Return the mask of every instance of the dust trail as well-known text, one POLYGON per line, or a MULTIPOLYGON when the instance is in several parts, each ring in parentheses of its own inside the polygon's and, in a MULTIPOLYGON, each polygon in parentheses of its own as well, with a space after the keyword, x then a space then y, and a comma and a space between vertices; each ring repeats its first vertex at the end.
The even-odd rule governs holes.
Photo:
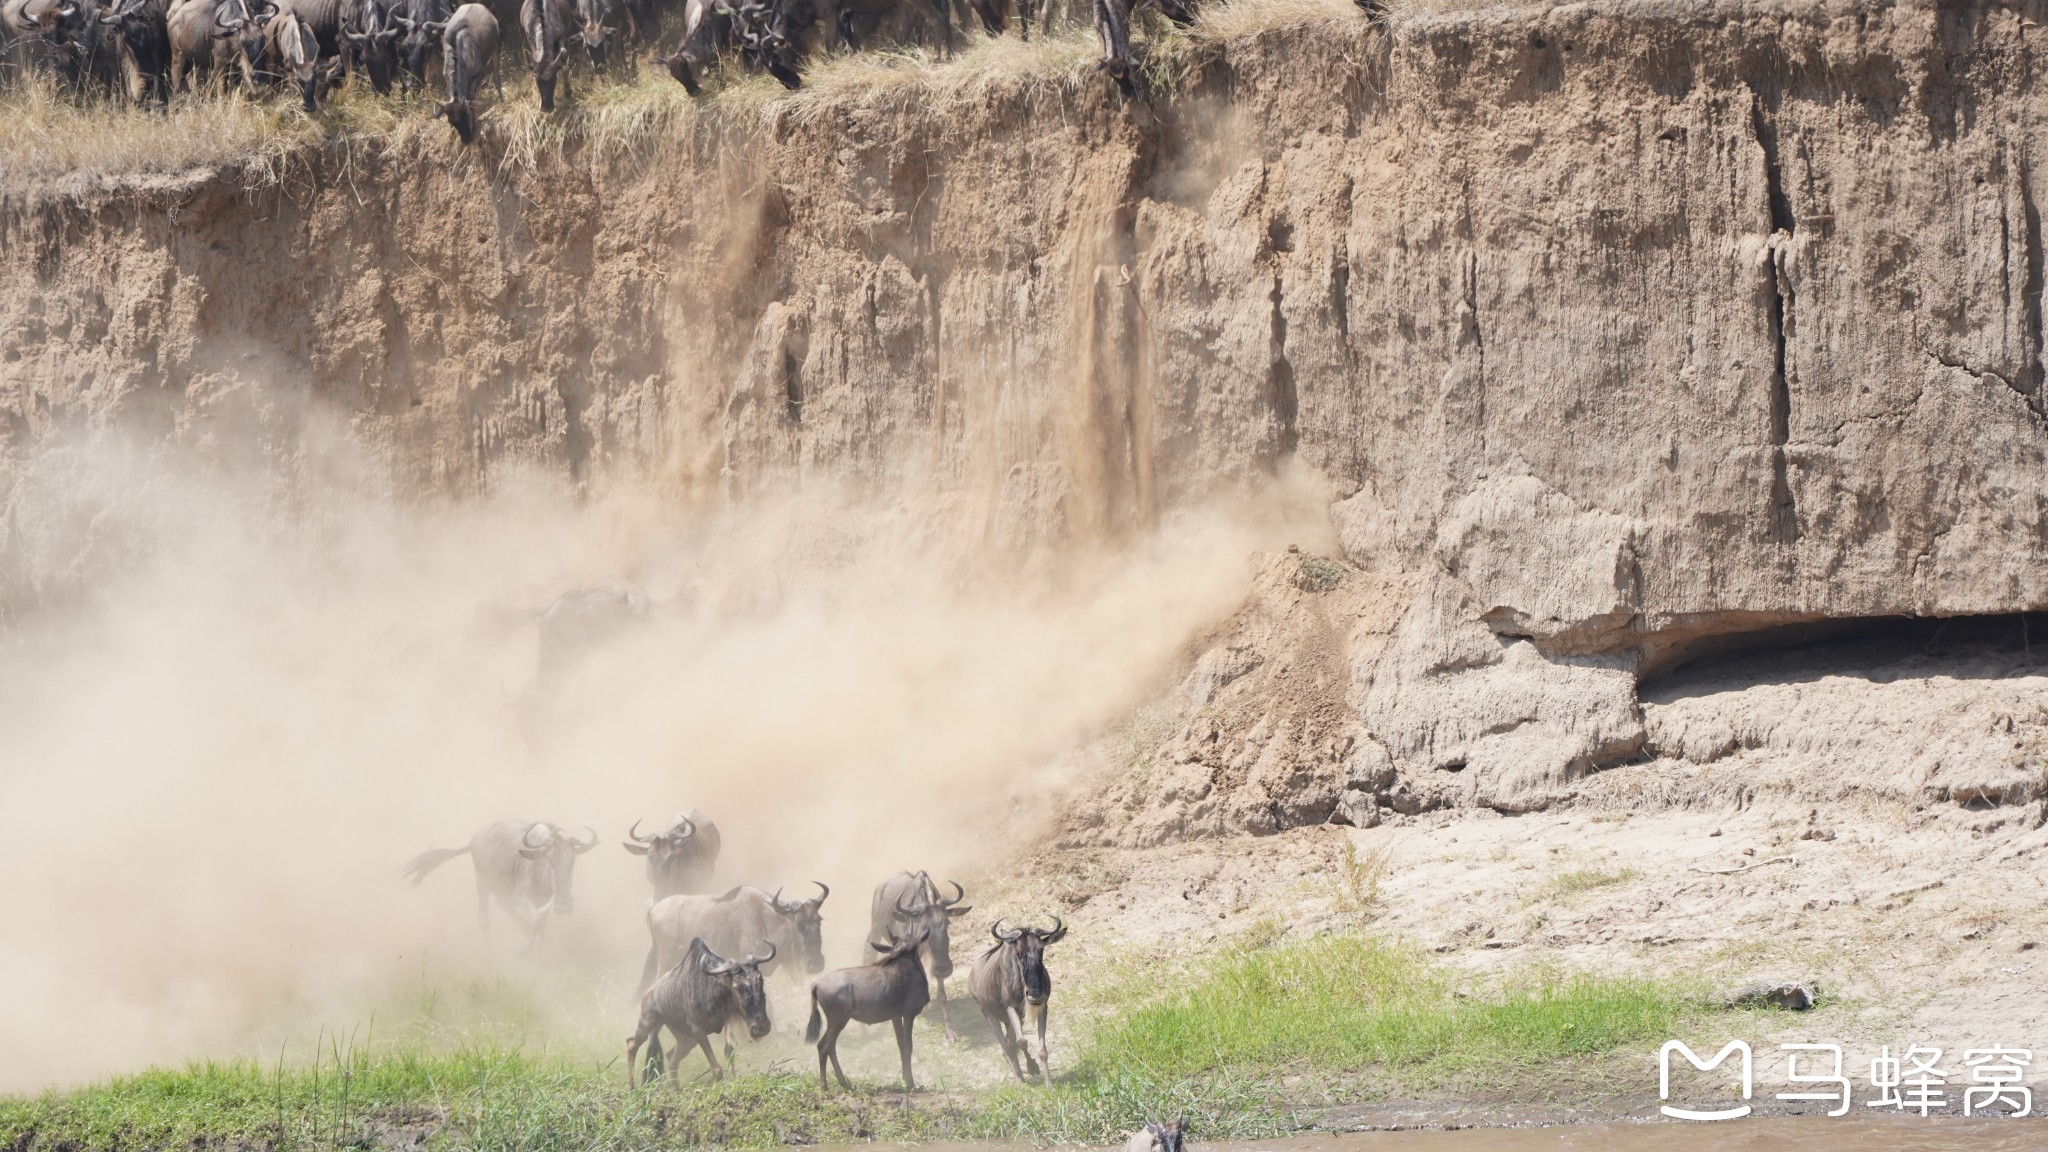
POLYGON ((849 495, 812 483, 803 494, 693 515, 668 506, 650 485, 581 504, 547 477, 502 475, 486 499, 427 505, 384 495, 375 469, 336 434, 300 437, 287 455, 222 461, 106 437, 49 448, 25 467, 8 497, 0 667, 0 809, 12 817, 0 854, 11 903, 0 955, 0 1089, 31 1088, 200 1054, 269 1052, 380 1010, 380 1033, 407 1034, 408 1016, 479 979, 523 980, 540 1016, 588 1025, 609 1044, 643 944, 641 864, 615 846, 629 823, 695 805, 713 813, 726 831, 720 878, 799 888, 814 877, 832 885, 827 947, 835 964, 853 960, 872 883, 900 866, 986 870, 1032 828, 1033 804, 1065 785, 1065 754, 1156 689, 1194 633, 1232 608, 1245 589, 1248 553, 1326 534, 1322 494, 1299 477, 1249 501, 1168 515, 1144 536, 1057 549, 1048 563, 990 550, 981 523, 950 524, 943 494, 849 495), (478 946, 467 865, 452 864, 415 893, 398 883, 396 864, 506 814, 594 826, 607 841, 578 868, 578 913, 558 923, 541 958, 519 962, 478 946), (515 706, 533 670, 536 613, 559 591, 623 577, 646 586, 658 603, 639 632, 594 656, 543 708, 515 706))

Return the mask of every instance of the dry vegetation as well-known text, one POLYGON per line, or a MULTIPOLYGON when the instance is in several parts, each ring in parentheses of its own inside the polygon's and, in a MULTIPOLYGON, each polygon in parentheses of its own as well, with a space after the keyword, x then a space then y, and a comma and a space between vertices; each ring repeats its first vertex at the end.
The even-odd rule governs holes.
MULTIPOLYGON (((659 70, 644 66, 633 79, 577 79, 576 102, 566 113, 543 116, 516 59, 501 59, 507 100, 487 113, 487 132, 506 163, 523 167, 560 152, 571 140, 600 157, 670 139, 699 116, 718 116, 741 127, 816 116, 833 106, 912 99, 940 107, 984 100, 990 92, 1032 84, 1076 90, 1095 80, 1096 41, 1091 29, 1074 25, 1052 36, 988 38, 971 32, 955 57, 940 62, 923 48, 829 54, 810 69, 804 90, 789 94, 765 76, 747 75, 729 64, 712 97, 696 102, 659 70)), ((445 124, 429 118, 425 101, 338 90, 315 117, 307 117, 285 96, 256 100, 240 93, 178 97, 165 112, 103 98, 76 99, 43 78, 31 78, 0 93, 0 188, 175 174, 212 166, 240 165, 253 185, 274 181, 284 156, 326 142, 387 149, 420 146, 459 151, 445 124)), ((1210 5, 1194 27, 1179 33, 1154 15, 1140 21, 1139 36, 1153 90, 1171 92, 1204 49, 1272 30, 1334 20, 1362 25, 1363 17, 1350 0, 1238 0, 1210 5)))

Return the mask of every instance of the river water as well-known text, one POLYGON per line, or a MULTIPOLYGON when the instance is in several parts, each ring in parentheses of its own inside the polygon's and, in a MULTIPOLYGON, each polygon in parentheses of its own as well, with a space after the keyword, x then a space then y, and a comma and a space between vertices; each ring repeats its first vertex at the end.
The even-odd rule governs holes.
MULTIPOLYGON (((1524 1128, 1474 1127, 1455 1130, 1418 1130, 1312 1134, 1259 1142, 1188 1141, 1189 1152, 2043 1152, 2048 1149, 2048 1119, 2034 1118, 1982 1121, 1943 1119, 1800 1116, 1796 1117, 1755 1117, 1713 1124, 1664 1121, 1577 1124, 1524 1128)), ((1027 1152, 1021 1144, 900 1146, 908 1152, 1027 1152)), ((875 1152, 876 1144, 817 1150, 817 1152, 875 1152)))

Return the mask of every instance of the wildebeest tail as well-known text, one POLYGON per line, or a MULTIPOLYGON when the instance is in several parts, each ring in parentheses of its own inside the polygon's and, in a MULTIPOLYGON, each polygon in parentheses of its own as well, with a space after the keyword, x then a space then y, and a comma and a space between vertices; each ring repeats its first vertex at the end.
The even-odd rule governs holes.
POLYGON ((818 1002, 815 985, 810 991, 811 1009, 804 1037, 805 1043, 814 1043, 818 1041, 822 1031, 822 1015, 818 1002))
POLYGON ((470 848, 466 846, 458 849, 429 849, 402 866, 400 872, 414 887, 418 887, 427 876, 442 864, 452 859, 470 853, 470 848))

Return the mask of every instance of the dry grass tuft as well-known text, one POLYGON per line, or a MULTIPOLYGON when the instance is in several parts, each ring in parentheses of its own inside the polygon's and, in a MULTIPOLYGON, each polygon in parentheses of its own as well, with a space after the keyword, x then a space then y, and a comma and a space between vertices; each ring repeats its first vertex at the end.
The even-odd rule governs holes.
MULTIPOLYGON (((996 93, 1076 91, 1100 80, 1095 71, 1097 48, 1092 28, 1074 25, 1029 40, 968 33, 954 57, 941 61, 917 47, 826 54, 807 70, 804 89, 788 93, 767 76, 748 75, 730 60, 713 74, 713 96, 696 102, 652 64, 630 79, 576 77, 576 102, 554 116, 543 115, 522 69, 508 65, 503 76, 507 99, 486 111, 485 127, 505 165, 530 170, 575 148, 592 159, 665 148, 690 137, 700 117, 715 116, 740 129, 759 128, 787 118, 808 123, 836 108, 903 104, 942 108, 980 103, 996 93)), ((160 176, 222 165, 239 165, 252 185, 275 181, 283 157, 303 148, 340 143, 383 151, 422 146, 454 152, 452 132, 428 115, 428 103, 376 95, 362 88, 337 90, 314 117, 303 116, 288 93, 256 99, 239 92, 180 96, 163 112, 110 98, 75 99, 45 77, 30 77, 0 93, 0 186, 30 187, 64 181, 160 176)), ((1331 22, 1359 24, 1365 19, 1351 0, 1235 0, 1211 3, 1184 33, 1148 13, 1136 35, 1155 96, 1170 97, 1180 78, 1214 45, 1276 29, 1331 22)))
POLYGON ((1202 7, 1195 23, 1188 31, 1188 36, 1200 43, 1212 44, 1244 39, 1273 30, 1331 23, 1364 25, 1367 17, 1352 0, 1231 0, 1227 3, 1210 3, 1202 7))

